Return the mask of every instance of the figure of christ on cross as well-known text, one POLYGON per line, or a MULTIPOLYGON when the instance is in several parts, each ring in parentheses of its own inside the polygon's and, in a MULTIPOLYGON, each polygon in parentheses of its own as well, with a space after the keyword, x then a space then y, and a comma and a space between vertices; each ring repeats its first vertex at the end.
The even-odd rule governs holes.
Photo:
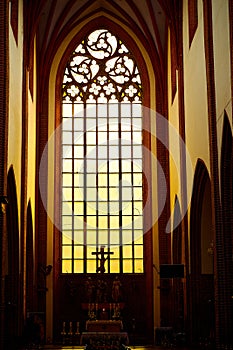
POLYGON ((105 268, 104 265, 106 260, 109 259, 109 255, 111 254, 115 254, 112 252, 105 252, 104 249, 106 247, 102 246, 101 247, 99 252, 92 252, 92 255, 96 255, 98 258, 98 259, 100 262, 100 266, 98 267, 97 268, 96 272, 99 273, 97 272, 103 273, 105 272, 105 268), (98 256, 98 255, 100 255, 100 259, 98 256), (108 255, 106 258, 105 255, 108 255))

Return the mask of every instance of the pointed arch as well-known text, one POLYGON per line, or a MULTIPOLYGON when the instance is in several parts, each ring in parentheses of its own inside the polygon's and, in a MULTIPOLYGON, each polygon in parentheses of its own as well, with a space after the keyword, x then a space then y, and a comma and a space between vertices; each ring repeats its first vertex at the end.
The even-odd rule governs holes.
POLYGON ((221 160, 221 194, 223 225, 223 232, 225 271, 225 276, 228 276, 224 280, 224 286, 222 286, 225 290, 225 313, 226 317, 225 320, 226 324, 224 328, 226 341, 228 343, 232 343, 233 339, 232 332, 231 332, 233 325, 233 311, 232 306, 233 284, 233 263, 232 259, 233 253, 233 217, 232 215, 233 209, 233 143, 232 132, 228 116, 225 111, 224 115, 224 119, 222 137, 221 160))
POLYGON ((79 43, 70 57, 65 69, 62 87, 62 162, 61 166, 62 180, 62 194, 61 202, 62 231, 63 235, 72 237, 72 242, 62 241, 62 250, 77 246, 80 250, 79 255, 75 254, 74 249, 62 254, 62 272, 75 273, 93 273, 98 271, 99 260, 90 256, 90 250, 97 249, 98 252, 101 245, 107 246, 108 251, 113 249, 118 257, 114 256, 106 262, 104 269, 109 273, 143 273, 143 256, 136 253, 142 248, 143 225, 142 156, 142 93, 141 78, 133 56, 121 39, 108 30, 104 29, 99 29, 92 32, 79 43), (130 181, 129 188, 129 172, 134 181, 130 181), (128 254, 125 253, 125 244, 127 244, 128 254), (117 193, 112 187, 114 185, 117 189, 117 193), (130 205, 130 210, 125 210, 130 205))
POLYGON ((191 205, 190 226, 190 240, 191 262, 191 273, 196 274, 196 273, 201 274, 201 223, 202 207, 205 189, 207 183, 210 183, 209 173, 204 163, 201 159, 198 159, 195 171, 193 186, 191 205))
POLYGON ((8 340, 13 348, 19 334, 20 317, 21 307, 21 297, 20 278, 19 257, 20 253, 19 246, 19 233, 18 210, 18 206, 16 184, 14 170, 12 165, 8 171, 7 182, 7 191, 8 203, 6 212, 7 220, 8 244, 8 274, 6 280, 6 302, 7 306, 6 315, 6 332, 8 340))
POLYGON ((190 307, 191 311, 191 326, 192 332, 191 336, 193 343, 197 342, 200 337, 208 337, 213 330, 214 324, 214 289, 213 266, 213 242, 214 240, 212 226, 212 220, 210 180, 209 174, 205 164, 201 159, 198 159, 195 171, 192 194, 190 220, 190 254, 191 262, 190 266, 191 270, 190 281, 191 299, 191 303, 190 307))
MULTIPOLYGON (((62 81, 65 67, 69 58, 76 47, 77 43, 81 43, 83 38, 88 36, 92 32, 97 29, 106 29, 113 33, 117 34, 121 40, 127 44, 127 47, 134 57, 142 79, 143 91, 144 91, 143 106, 150 106, 150 94, 149 77, 148 68, 145 59, 145 57, 142 53, 137 44, 123 25, 122 26, 116 22, 112 21, 111 19, 104 15, 100 15, 99 17, 93 19, 86 24, 83 25, 81 30, 77 32, 70 41, 60 61, 59 67, 57 72, 56 89, 56 101, 60 101, 60 86, 62 85, 62 81)), ((57 116, 56 125, 59 125, 61 113, 59 109, 56 114, 57 116)))
MULTIPOLYGON (((184 289, 183 280, 180 278, 174 278, 172 284, 172 288, 173 302, 171 308, 173 312, 173 320, 174 328, 177 333, 181 332, 184 328, 184 289)), ((182 240, 181 211, 179 199, 176 194, 174 204, 175 211, 174 209, 174 216, 173 220, 175 228, 173 231, 172 240, 172 260, 173 264, 182 264, 182 240), (179 223, 179 225, 176 224, 179 223)))
MULTIPOLYGON (((152 235, 150 229, 144 237, 144 253, 145 257, 144 266, 145 273, 141 276, 136 275, 132 276, 121 276, 128 291, 126 298, 130 295, 132 296, 131 300, 126 299, 129 310, 126 319, 126 323, 130 328, 131 324, 130 316, 137 319, 137 332, 145 337, 145 343, 153 337, 153 294, 152 263, 152 235), (144 287, 145 289, 146 297, 141 305, 134 303, 137 294, 142 295, 144 287), (142 311, 146 309, 146 313, 142 311)), ((143 93, 143 106, 150 106, 150 85, 148 71, 145 60, 139 48, 136 43, 132 38, 120 25, 115 23, 102 15, 97 22, 102 24, 100 28, 109 30, 113 35, 117 32, 117 35, 131 52, 134 57, 142 79, 143 93)), ((96 19, 83 26, 81 30, 77 34, 71 41, 61 59, 58 69, 56 82, 55 113, 56 117, 55 124, 56 126, 60 125, 61 119, 61 89, 64 72, 65 67, 73 50, 77 47, 77 43, 81 43, 83 38, 88 36, 91 32, 99 28, 96 27, 96 19)), ((56 325, 54 324, 55 333, 59 334, 60 326, 57 321, 62 322, 61 317, 64 314, 59 303, 59 298, 63 298, 62 292, 65 283, 69 283, 61 275, 60 279, 54 279, 54 321, 56 318, 56 325), (55 295, 56 291, 60 291, 60 295, 55 295)), ((59 231, 55 227, 54 254, 54 276, 58 276, 61 270, 60 267, 61 262, 60 258, 61 244, 61 240, 59 237, 59 231)), ((59 195, 60 187, 59 180, 57 176, 55 195, 55 202, 60 203, 59 195)), ((74 275, 66 279, 78 280, 77 284, 85 284, 85 276, 76 276, 74 275)), ((146 147, 150 150, 150 137, 149 133, 145 133, 143 140, 146 147)), ((145 130, 149 130, 150 122, 149 114, 143 120, 145 130)), ((59 152, 56 152, 56 170, 58 175, 60 165, 59 152)), ((151 212, 145 210, 147 223, 151 222, 151 212)), ((77 307, 81 308, 82 298, 81 292, 77 300, 77 307)), ((112 276, 104 276, 109 286, 112 284, 112 276)), ((150 198, 151 192, 148 188, 146 195, 150 198)), ((57 149, 61 149, 59 140, 56 145, 57 149)), ((147 172, 150 173, 150 164, 148 161, 148 167, 147 172)), ((58 212, 54 215, 61 215, 58 212)))
POLYGON ((32 216, 31 201, 29 200, 27 208, 27 219, 26 240, 26 312, 32 312, 33 310, 33 296, 34 276, 34 260, 33 233, 33 225, 32 216))

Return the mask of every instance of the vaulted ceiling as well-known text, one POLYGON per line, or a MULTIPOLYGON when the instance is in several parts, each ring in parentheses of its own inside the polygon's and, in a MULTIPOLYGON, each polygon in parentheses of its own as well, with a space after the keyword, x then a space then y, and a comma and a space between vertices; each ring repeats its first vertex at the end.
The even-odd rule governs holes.
POLYGON ((131 28, 135 28, 145 39, 145 40, 155 47, 160 58, 164 57, 164 52, 166 48, 167 26, 168 22, 176 31, 177 11, 181 1, 173 0, 39 0, 29 1, 25 8, 25 12, 27 21, 26 28, 29 36, 29 40, 33 40, 36 31, 39 36, 39 47, 40 51, 46 52, 51 45, 53 46, 59 38, 64 37, 64 34, 69 32, 72 28, 86 18, 99 11, 102 11, 115 19, 119 20, 131 28))
POLYGON ((77 24, 88 16, 89 17, 98 11, 102 11, 116 19, 118 19, 129 26, 136 25, 138 29, 145 38, 145 39, 153 43, 159 51, 164 49, 166 30, 166 18, 163 10, 158 1, 148 0, 150 1, 138 0, 95 0, 81 0, 77 1, 63 0, 56 1, 52 0, 46 2, 41 14, 40 25, 40 43, 42 48, 45 49, 48 45, 59 37, 63 32, 67 32, 77 24))
MULTIPOLYGON (((25 26, 25 31, 28 35, 27 42, 28 57, 30 57, 32 52, 35 35, 37 36, 37 56, 39 59, 38 63, 43 69, 50 64, 57 49, 59 44, 72 29, 84 20, 98 13, 107 16, 133 30, 136 34, 145 44, 145 46, 157 66, 160 76, 165 77, 164 73, 166 69, 167 37, 167 29, 169 25, 171 29, 171 35, 173 42, 173 46, 177 56, 177 51, 179 35, 179 10, 182 5, 182 0, 33 0, 35 1, 28 0, 24 2, 25 26)), ((96 26, 101 26, 101 23, 96 23, 96 26)))

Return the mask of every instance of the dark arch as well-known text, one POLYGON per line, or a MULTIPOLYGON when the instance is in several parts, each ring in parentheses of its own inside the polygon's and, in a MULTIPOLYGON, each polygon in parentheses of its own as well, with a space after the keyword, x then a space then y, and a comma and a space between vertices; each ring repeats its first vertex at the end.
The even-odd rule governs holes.
POLYGON ((190 227, 190 241, 191 263, 191 274, 201 274, 201 222, 202 206, 206 183, 210 181, 208 171, 203 161, 199 159, 198 160, 195 171, 193 187, 191 204, 190 227))
POLYGON ((33 311, 33 296, 34 276, 34 263, 33 250, 34 252, 33 245, 33 225, 32 218, 31 201, 29 200, 27 208, 27 221, 26 242, 26 311, 29 312, 33 311))
MULTIPOLYGON (((173 287, 172 291, 173 297, 173 301, 172 305, 174 330, 178 333, 184 331, 184 289, 183 282, 181 278, 173 278, 173 287)), ((182 264, 182 235, 181 212, 179 200, 176 194, 174 204, 175 211, 174 209, 174 215, 173 220, 175 228, 173 231, 172 240, 172 260, 173 264, 182 264)))
POLYGON ((14 173, 13 166, 11 166, 8 172, 7 181, 7 191, 8 203, 6 212, 7 220, 8 244, 8 274, 6 280, 6 295, 5 297, 7 305, 6 314, 6 332, 9 344, 8 343, 9 348, 14 348, 14 343, 17 342, 17 338, 20 332, 19 328, 21 317, 20 319, 21 304, 20 299, 22 295, 20 287, 20 280, 19 257, 19 233, 18 212, 17 195, 15 177, 14 173))
POLYGON ((190 220, 190 255, 191 259, 190 292, 191 290, 190 299, 191 318, 190 318, 192 334, 190 334, 192 342, 198 342, 202 338, 208 338, 213 333, 214 321, 214 290, 213 267, 213 250, 207 258, 208 251, 207 246, 211 244, 209 239, 213 240, 212 220, 211 197, 211 193, 210 188, 211 184, 207 168, 202 160, 198 159, 195 171, 192 194, 190 220), (206 273, 203 269, 203 257, 210 260, 210 263, 212 267, 210 273, 206 273), (205 229, 209 231, 206 233, 205 229))
POLYGON ((232 216, 233 208, 233 188, 232 184, 233 168, 233 143, 231 127, 229 121, 227 114, 225 112, 224 117, 224 121, 222 137, 221 162, 221 194, 223 218, 223 233, 224 249, 225 271, 225 276, 228 276, 224 280, 224 286, 222 286, 225 290, 225 313, 226 317, 225 321, 226 323, 224 328, 226 341, 229 344, 233 342, 232 330, 233 328, 233 304, 232 300, 233 290, 233 263, 232 259, 233 253, 233 214, 232 216))

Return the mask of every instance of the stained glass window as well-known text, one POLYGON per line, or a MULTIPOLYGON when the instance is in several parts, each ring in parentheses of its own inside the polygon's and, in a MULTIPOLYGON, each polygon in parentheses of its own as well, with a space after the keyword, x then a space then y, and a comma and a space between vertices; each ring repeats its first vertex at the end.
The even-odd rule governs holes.
POLYGON ((62 107, 62 266, 62 273, 95 273, 100 263, 96 254, 103 246, 105 253, 112 252, 104 265, 106 273, 143 273, 143 218, 142 173, 142 89, 140 75, 133 56, 121 40, 107 30, 101 29, 92 32, 77 46, 67 63, 64 74, 62 89, 63 102, 62 107))

